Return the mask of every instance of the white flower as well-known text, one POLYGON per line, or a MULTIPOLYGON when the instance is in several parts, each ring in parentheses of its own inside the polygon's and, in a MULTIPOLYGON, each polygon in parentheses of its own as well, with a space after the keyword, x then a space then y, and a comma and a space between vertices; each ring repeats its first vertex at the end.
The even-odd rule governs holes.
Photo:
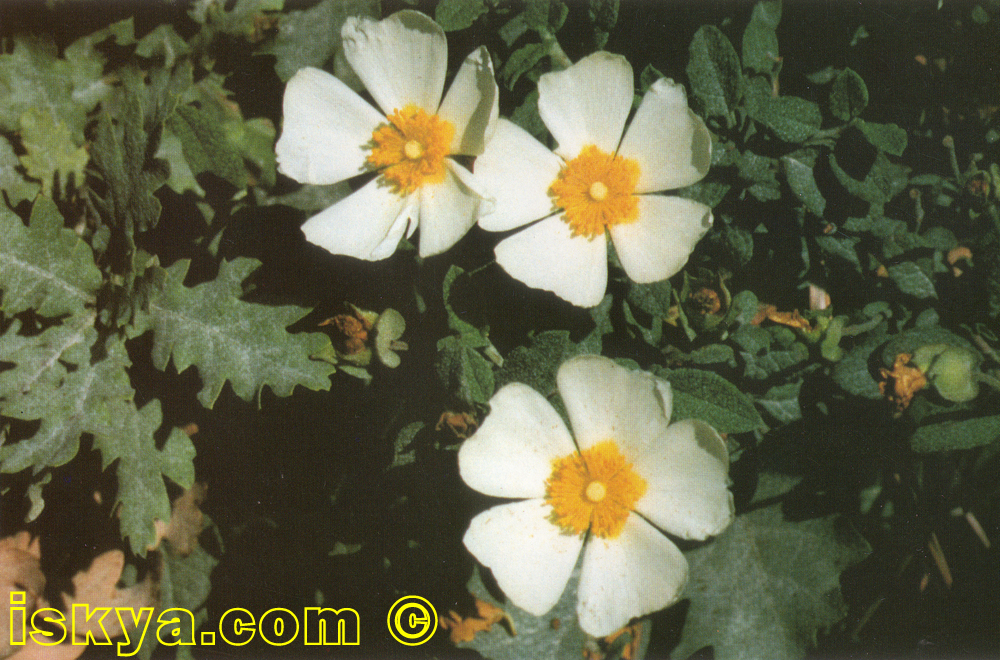
POLYGON ((497 114, 497 89, 488 52, 481 47, 466 58, 442 102, 448 45, 442 27, 420 12, 404 10, 378 22, 365 18, 349 17, 342 28, 344 55, 384 115, 335 77, 316 68, 302 68, 288 82, 283 100, 284 126, 275 150, 280 171, 299 182, 328 185, 373 170, 380 174, 360 189, 309 220, 301 227, 307 239, 331 252, 369 260, 383 259, 391 255, 404 235, 409 236, 420 226, 419 252, 422 257, 440 253, 454 245, 474 223, 484 199, 470 172, 448 155, 479 155, 495 126, 497 114))
POLYGON ((688 108, 684 88, 664 78, 651 85, 626 132, 622 135, 633 101, 633 71, 624 57, 597 51, 564 71, 544 74, 538 82, 540 116, 559 145, 554 154, 513 123, 500 119, 494 136, 474 165, 476 175, 497 203, 492 214, 481 209, 479 225, 490 231, 505 231, 545 218, 499 243, 495 251, 498 263, 512 276, 533 287, 548 290, 579 306, 596 306, 604 295, 607 282, 606 228, 622 264, 631 279, 642 284, 667 278, 681 270, 695 244, 713 223, 710 207, 679 197, 646 194, 691 185, 708 173, 712 140, 703 122, 688 108))
POLYGON ((492 411, 477 432, 462 445, 459 454, 460 473, 468 485, 490 496, 528 499, 491 508, 473 519, 463 541, 471 553, 492 571, 502 589, 515 604, 539 617, 558 602, 582 549, 583 555, 577 610, 580 627, 593 636, 605 636, 627 624, 630 619, 668 606, 679 598, 687 577, 687 561, 675 545, 652 525, 682 538, 701 540, 723 531, 733 519, 733 499, 727 488, 728 456, 723 440, 707 423, 690 420, 669 424, 673 396, 669 384, 645 372, 630 371, 600 356, 577 356, 561 365, 556 379, 575 437, 575 442, 560 417, 544 397, 526 385, 514 382, 500 389, 490 401, 492 411))

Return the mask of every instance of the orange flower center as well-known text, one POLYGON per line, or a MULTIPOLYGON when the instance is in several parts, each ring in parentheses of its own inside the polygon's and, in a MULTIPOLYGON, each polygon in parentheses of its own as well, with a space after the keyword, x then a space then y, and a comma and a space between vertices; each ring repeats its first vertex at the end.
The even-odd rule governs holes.
POLYGON ((435 115, 430 115, 411 103, 388 117, 389 123, 380 125, 372 134, 373 147, 367 161, 368 167, 381 171, 382 176, 393 186, 393 191, 398 194, 409 194, 426 183, 439 183, 444 180, 446 167, 443 159, 448 153, 455 127, 449 122, 435 115))
POLYGON ((633 507, 646 490, 647 484, 633 469, 631 465, 620 452, 616 443, 609 440, 597 444, 589 449, 554 460, 552 474, 546 482, 546 502, 552 506, 551 521, 569 534, 582 534, 589 530, 596 536, 603 538, 615 538, 620 534, 633 507))
POLYGON ((638 216, 638 198, 634 195, 641 169, 636 161, 619 156, 605 153, 593 145, 587 145, 578 155, 564 166, 548 190, 556 205, 564 210, 563 219, 571 226, 573 235, 582 235, 589 239, 603 234, 606 226, 635 221, 638 216))

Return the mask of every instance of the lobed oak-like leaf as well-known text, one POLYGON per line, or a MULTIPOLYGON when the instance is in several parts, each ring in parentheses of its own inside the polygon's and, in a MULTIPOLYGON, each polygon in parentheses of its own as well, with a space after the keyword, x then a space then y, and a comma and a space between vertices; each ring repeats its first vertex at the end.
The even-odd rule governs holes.
POLYGON ((307 314, 309 309, 292 306, 273 307, 241 301, 243 280, 260 265, 253 259, 239 258, 232 261, 222 261, 217 279, 192 287, 185 287, 183 283, 190 261, 180 261, 167 270, 163 290, 151 299, 146 319, 140 330, 150 328, 154 331, 153 362, 158 369, 165 369, 171 358, 179 373, 195 364, 204 384, 197 397, 204 406, 211 408, 227 380, 240 398, 248 401, 268 385, 280 396, 289 396, 297 384, 315 390, 327 390, 333 366, 325 362, 311 360, 309 356, 320 351, 328 340, 320 333, 289 334, 285 329, 307 314))
POLYGON ((95 303, 95 295, 102 282, 102 276, 95 264, 92 251, 74 232, 64 227, 63 219, 53 202, 45 197, 39 197, 33 207, 28 227, 13 213, 0 204, 0 289, 3 293, 0 309, 6 314, 13 315, 28 309, 34 309, 43 316, 81 313, 87 305, 95 303))

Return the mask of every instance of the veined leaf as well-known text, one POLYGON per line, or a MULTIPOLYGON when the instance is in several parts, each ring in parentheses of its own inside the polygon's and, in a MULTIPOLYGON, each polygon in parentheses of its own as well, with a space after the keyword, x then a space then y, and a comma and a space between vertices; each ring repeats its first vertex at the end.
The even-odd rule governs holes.
POLYGON ((437 5, 435 11, 435 20, 446 31, 462 30, 470 27, 478 17, 488 11, 483 0, 441 0, 437 5))
POLYGON ((687 419, 699 419, 708 423, 721 433, 739 433, 751 431, 765 426, 751 399, 726 380, 713 372, 695 369, 679 369, 673 370, 658 368, 653 373, 670 382, 673 395, 673 408, 672 421, 687 419))
POLYGON ((10 316, 33 307, 42 316, 56 316, 82 312, 85 306, 95 302, 95 294, 101 285, 102 275, 94 263, 92 250, 74 232, 63 226, 63 220, 53 201, 46 197, 39 197, 33 207, 28 227, 4 205, 0 205, 0 287, 3 293, 1 309, 10 316))
POLYGON ((686 70, 691 83, 691 89, 694 96, 700 101, 707 115, 727 116, 732 112, 740 94, 742 82, 739 58, 734 48, 726 36, 715 26, 707 25, 701 27, 695 34, 689 47, 690 59, 686 70))
POLYGON ((781 18, 782 10, 781 0, 762 0, 755 6, 750 20, 744 32, 742 43, 743 67, 761 73, 772 73, 779 61, 778 41, 776 31, 781 18))
POLYGON ((182 487, 190 487, 194 480, 193 461, 195 450, 189 438, 179 429, 173 428, 162 449, 157 451, 154 434, 162 424, 162 416, 159 400, 152 400, 140 410, 131 403, 123 407, 115 424, 104 431, 95 433, 95 445, 102 452, 102 466, 105 470, 112 462, 119 461, 116 470, 118 481, 116 505, 121 505, 120 521, 122 535, 128 538, 133 552, 144 556, 147 546, 155 541, 154 519, 170 520, 171 505, 162 476, 167 476, 182 487))
POLYGON ((53 198, 55 190, 54 186, 58 181, 60 196, 64 196, 71 177, 75 186, 79 186, 83 180, 84 169, 90 159, 85 147, 76 147, 69 129, 63 121, 57 121, 51 114, 35 109, 24 112, 20 119, 22 141, 27 153, 20 160, 28 175, 41 181, 43 194, 53 198))
POLYGON ((795 522, 784 519, 779 497, 792 489, 793 478, 765 473, 761 477, 755 502, 777 501, 739 516, 730 527, 711 543, 686 553, 690 569, 690 579, 685 592, 691 602, 679 645, 672 652, 673 658, 686 658, 700 648, 712 645, 714 657, 720 660, 755 658, 786 660, 803 657, 807 649, 815 644, 817 632, 833 624, 846 614, 839 578, 844 569, 862 560, 871 550, 858 532, 838 530, 832 517, 816 518, 795 522))
POLYGON ((325 362, 310 360, 309 356, 320 351, 328 340, 320 333, 289 334, 285 328, 302 318, 310 310, 293 306, 273 307, 241 301, 241 282, 260 265, 255 259, 239 258, 229 262, 223 261, 217 279, 189 288, 182 285, 190 261, 180 261, 167 270, 164 290, 150 300, 147 324, 154 330, 153 364, 163 370, 171 358, 179 372, 196 365, 204 384, 197 398, 204 406, 211 408, 228 379, 237 395, 248 401, 267 384, 280 396, 288 396, 297 384, 315 390, 327 390, 333 366, 325 362))
POLYGON ((11 205, 15 207, 22 201, 34 199, 40 189, 40 185, 32 181, 28 181, 18 169, 21 164, 10 143, 6 138, 0 136, 0 188, 7 196, 11 205))
POLYGON ((14 369, 3 372, 0 382, 0 406, 5 416, 25 420, 41 420, 41 426, 34 436, 3 446, 0 451, 3 472, 16 472, 31 466, 37 472, 45 467, 62 465, 76 456, 81 433, 110 433, 122 418, 123 409, 129 405, 134 394, 126 370, 130 363, 122 341, 113 338, 104 346, 104 358, 92 363, 91 350, 98 338, 93 326, 93 316, 72 317, 72 323, 55 326, 36 336, 22 337, 18 335, 20 325, 16 321, 0 341, 0 360, 15 363, 14 369))
POLYGON ((300 69, 306 66, 321 68, 334 57, 341 46, 341 28, 348 17, 353 16, 378 18, 379 4, 377 0, 324 0, 310 9, 299 11, 291 11, 282 15, 275 38, 263 44, 256 52, 273 54, 276 58, 275 71, 285 83, 300 69))

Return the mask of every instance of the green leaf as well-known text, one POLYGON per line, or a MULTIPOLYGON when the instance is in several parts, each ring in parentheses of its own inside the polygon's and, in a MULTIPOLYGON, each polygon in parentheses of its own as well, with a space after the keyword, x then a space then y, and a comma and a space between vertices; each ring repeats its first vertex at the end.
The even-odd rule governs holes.
POLYGON ((770 85, 763 78, 756 78, 747 87, 746 107, 748 113, 752 118, 770 128, 782 140, 792 143, 803 143, 820 128, 822 121, 822 114, 817 104, 798 97, 790 96, 772 97, 770 85))
POLYGON ((654 369, 654 373, 670 382, 673 395, 673 407, 672 420, 699 419, 708 423, 721 433, 740 433, 752 431, 765 426, 754 406, 752 399, 726 380, 713 372, 695 369, 677 369, 671 370, 659 367, 654 369))
POLYGON ((341 28, 349 16, 379 18, 379 0, 325 0, 310 9, 290 12, 282 15, 275 38, 262 46, 254 52, 272 54, 276 57, 275 70, 281 80, 286 82, 300 69, 307 66, 322 68, 332 59, 341 48, 341 28))
POLYGON ((15 472, 31 467, 36 473, 45 467, 65 464, 77 454, 81 433, 111 433, 121 421, 126 407, 131 405, 133 392, 126 369, 130 364, 124 345, 119 339, 112 339, 104 346, 105 356, 95 362, 90 358, 97 339, 92 315, 72 317, 68 324, 51 327, 40 335, 29 337, 18 336, 20 325, 16 320, 0 342, 0 360, 16 364, 14 369, 3 372, 0 382, 0 406, 5 416, 25 420, 42 420, 39 429, 32 437, 4 445, 0 450, 0 460, 3 472, 15 472))
MULTIPOLYGON (((163 554, 163 560, 160 565, 161 574, 159 581, 159 601, 151 616, 151 620, 156 621, 164 611, 174 608, 183 609, 193 614, 195 630, 207 620, 207 602, 211 589, 211 573, 219 562, 199 545, 189 555, 182 557, 168 549, 163 554)), ((159 643, 159 638, 155 635, 146 635, 141 639, 142 647, 134 657, 138 660, 150 660, 159 643)), ((195 660, 190 650, 192 646, 182 645, 176 646, 176 660, 195 660)), ((209 521, 202 530, 212 530, 218 538, 217 528, 209 521)), ((186 643, 194 644, 194 640, 185 640, 186 643)))
POLYGON ((829 255, 835 256, 843 259, 854 266, 859 272, 861 267, 860 261, 856 247, 861 239, 849 236, 845 237, 830 235, 822 235, 815 238, 817 244, 823 252, 829 255))
POLYGON ((689 47, 689 61, 686 70, 694 97, 699 101, 708 116, 728 117, 735 107, 740 97, 742 79, 738 55, 728 38, 715 26, 705 25, 696 32, 689 47))
POLYGON ((538 107, 538 90, 534 89, 526 95, 524 100, 521 105, 517 107, 510 119, 514 123, 525 130, 536 138, 540 138, 546 134, 547 129, 539 114, 538 107))
POLYGON ((183 153, 183 142, 168 128, 164 128, 155 157, 166 160, 169 165, 170 173, 166 185, 176 192, 182 194, 189 190, 201 197, 205 196, 205 192, 198 183, 183 153))
POLYGON ((506 357, 503 366, 496 374, 497 387, 516 382, 524 383, 546 396, 556 390, 556 373, 560 365, 568 359, 581 353, 576 345, 572 342, 568 331, 554 330, 539 333, 532 338, 530 346, 513 348, 506 357))
POLYGON ((849 350, 844 357, 834 365, 832 375, 835 382, 843 389, 851 394, 871 399, 878 399, 882 396, 878 388, 878 384, 872 376, 869 367, 869 358, 876 348, 884 342, 885 338, 883 332, 874 332, 865 342, 849 350))
POLYGON ((223 127, 209 113, 189 105, 181 105, 176 108, 175 113, 168 118, 167 125, 174 134, 181 140, 184 155, 192 171, 195 175, 205 172, 213 173, 228 181, 239 190, 247 186, 247 174, 239 151, 228 139, 223 127))
MULTIPOLYGON (((898 194, 903 191, 908 183, 909 168, 890 162, 885 154, 880 152, 876 157, 875 162, 863 181, 858 181, 845 172, 839 165, 833 153, 829 157, 831 169, 837 179, 848 192, 878 207, 885 204, 898 194)), ((879 207, 877 215, 881 216, 881 211, 879 207)))
POLYGON ((630 281, 626 299, 629 304, 654 317, 667 318, 672 303, 671 294, 672 288, 668 279, 646 284, 641 284, 630 281))
POLYGON ((863 121, 859 120, 856 125, 868 141, 877 148, 892 155, 901 157, 907 146, 908 140, 906 131, 895 124, 883 124, 863 121))
POLYGON ((639 93, 643 94, 658 80, 665 76, 651 64, 648 64, 643 70, 640 75, 639 82, 639 93))
POLYGON ((147 152, 148 138, 144 125, 145 117, 143 106, 145 90, 139 70, 132 66, 121 71, 122 83, 117 127, 113 123, 108 111, 101 114, 92 151, 94 162, 103 172, 108 188, 108 201, 114 224, 122 229, 131 240, 134 232, 140 232, 154 227, 159 218, 161 205, 152 194, 167 177, 149 161, 147 152))
POLYGON ((689 359, 695 364, 719 364, 724 363, 734 366, 736 365, 735 352, 731 346, 723 344, 712 344, 695 350, 688 355, 689 359))
POLYGON ((888 275, 897 285, 903 293, 919 298, 938 298, 932 279, 915 263, 909 261, 887 267, 888 275))
POLYGON ((757 403, 776 419, 780 424, 787 424, 802 418, 802 413, 799 398, 802 385, 802 380, 773 387, 767 391, 764 395, 757 399, 757 403))
POLYGON ((494 391, 494 377, 491 363, 473 347, 465 344, 461 336, 449 336, 438 341, 437 348, 439 353, 436 368, 438 376, 447 389, 467 404, 487 404, 494 391))
POLYGON ((758 73, 769 74, 774 71, 779 61, 778 41, 776 31, 781 18, 782 9, 781 0, 763 0, 756 5, 743 35, 742 44, 743 67, 750 69, 758 73))
POLYGON ((867 107, 869 100, 868 90, 861 76, 850 68, 846 68, 838 74, 833 83, 830 96, 830 108, 833 115, 842 121, 846 122, 859 116, 867 107))
POLYGON ((151 298, 147 320, 140 330, 151 327, 155 333, 152 354, 153 365, 162 370, 172 358, 178 373, 193 365, 197 367, 204 385, 197 398, 206 408, 211 408, 228 379, 236 395, 249 401, 268 384, 278 396, 289 396, 297 384, 313 390, 326 390, 330 387, 329 376, 335 368, 326 362, 309 360, 309 356, 320 351, 328 341, 322 333, 290 334, 284 329, 308 314, 309 309, 293 306, 272 307, 241 301, 242 283, 260 264, 254 259, 238 258, 231 261, 223 261, 216 279, 190 288, 182 285, 190 262, 181 260, 167 270, 163 291, 151 298))
POLYGON ((837 524, 834 515, 794 522, 786 520, 782 512, 782 497, 792 489, 795 479, 763 472, 754 501, 748 513, 738 516, 730 527, 710 543, 686 553, 690 577, 684 593, 691 601, 679 643, 670 656, 680 660, 709 645, 716 660, 763 658, 771 660, 791 660, 805 657, 807 650, 815 645, 817 633, 839 621, 848 612, 840 588, 840 572, 864 559, 872 550, 858 533, 837 524))
POLYGON ((172 25, 166 24, 161 24, 140 40, 137 45, 135 53, 140 56, 148 58, 163 57, 165 69, 172 69, 178 58, 187 55, 190 51, 190 47, 176 31, 172 25))
POLYGON ((20 118, 22 143, 27 153, 19 159, 28 175, 41 181, 43 194, 52 198, 57 190, 64 198, 71 181, 76 188, 83 183, 84 169, 89 161, 87 149, 75 145, 68 127, 62 122, 56 123, 56 119, 49 113, 33 109, 24 113, 20 118))
POLYGON ((421 430, 426 426, 424 422, 417 421, 407 425, 400 430, 394 442, 393 461, 385 470, 390 470, 404 466, 416 462, 416 449, 413 445, 414 439, 421 430))
POLYGON ((240 35, 249 39, 257 39, 259 31, 259 21, 261 17, 266 17, 268 13, 281 11, 284 5, 284 0, 236 0, 232 2, 220 3, 215 0, 196 0, 188 12, 189 16, 197 22, 209 25, 214 29, 231 35, 240 35))
POLYGON ((595 37, 595 47, 602 50, 606 44, 610 32, 617 24, 620 5, 620 0, 590 0, 588 11, 588 15, 594 27, 595 37))
POLYGON ((28 227, 13 213, 0 204, 0 288, 3 294, 1 307, 5 314, 12 315, 32 308, 44 316, 56 316, 82 312, 87 305, 94 304, 103 276, 95 264, 91 248, 71 230, 64 227, 64 221, 53 201, 46 197, 38 197, 33 207, 28 227))
POLYGON ((911 439, 911 446, 914 451, 921 453, 969 449, 989 444, 1000 438, 1000 416, 989 416, 957 421, 949 421, 926 425, 918 428, 911 439))
POLYGON ((83 145, 83 129, 87 119, 87 114, 111 88, 102 81, 103 59, 85 57, 74 61, 58 58, 58 49, 50 37, 15 37, 13 52, 0 55, 0 129, 10 133, 18 132, 20 116, 31 109, 50 114, 56 123, 67 124, 76 145, 83 145))
POLYGON ((563 25, 568 15, 568 6, 561 0, 525 0, 526 9, 523 14, 529 28, 543 35, 557 32, 563 25))
POLYGON ((488 11, 484 0, 441 0, 437 5, 435 11, 435 21, 446 31, 452 31, 470 28, 477 18, 488 11))
POLYGON ((16 207, 20 202, 33 200, 42 187, 38 183, 27 180, 20 170, 22 166, 9 141, 4 137, 0 136, 0 189, 5 193, 11 206, 16 207))
POLYGON ((819 217, 823 217, 826 206, 826 201, 816 183, 813 170, 817 154, 814 150, 806 149, 792 153, 781 158, 787 180, 792 191, 811 213, 819 217))
POLYGON ((548 47, 540 43, 531 43, 523 46, 512 53, 500 71, 500 75, 508 89, 512 89, 521 76, 530 71, 548 52, 548 47))
POLYGON ((139 411, 132 403, 124 408, 124 413, 109 430, 95 433, 94 444, 102 452, 102 469, 106 469, 117 460, 118 490, 115 505, 121 505, 120 522, 122 535, 129 539, 132 551, 144 556, 147 547, 155 541, 154 519, 170 520, 171 508, 163 477, 166 476, 182 487, 190 487, 194 480, 193 461, 195 450, 189 438, 179 429, 173 428, 161 450, 157 449, 154 434, 161 426, 162 416, 159 400, 154 399, 139 411))
POLYGON ((449 269, 444 278, 442 287, 444 307, 448 316, 449 328, 461 335, 465 344, 473 348, 479 348, 487 346, 489 342, 480 330, 473 325, 460 318, 453 308, 451 301, 452 288, 457 278, 466 272, 461 268, 453 265, 449 269))

